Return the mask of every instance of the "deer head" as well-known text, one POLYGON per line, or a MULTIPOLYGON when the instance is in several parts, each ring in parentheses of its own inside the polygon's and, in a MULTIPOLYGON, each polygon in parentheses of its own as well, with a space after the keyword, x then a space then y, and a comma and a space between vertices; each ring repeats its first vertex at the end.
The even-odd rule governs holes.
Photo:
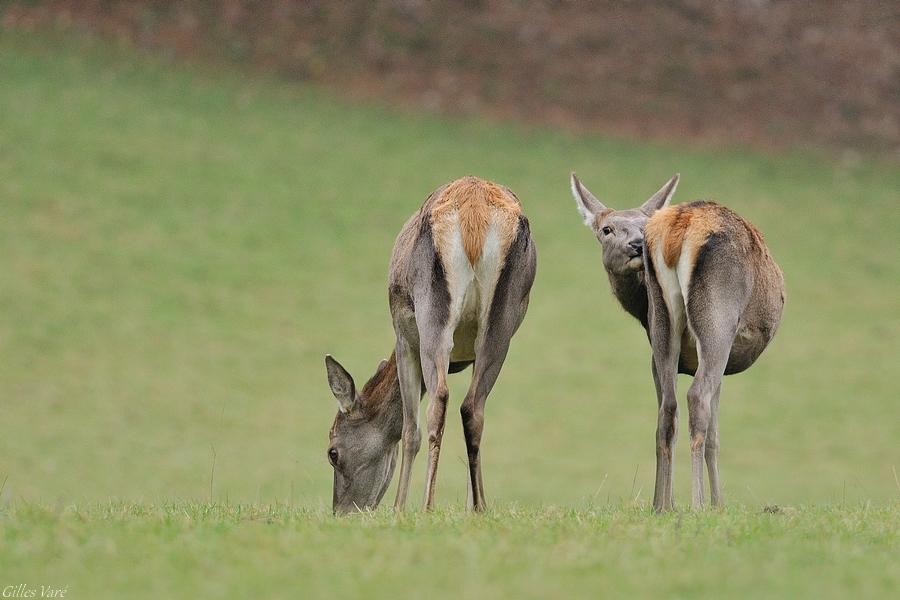
MULTIPOLYGON (((328 459, 334 470, 333 497, 333 510, 335 514, 353 512, 377 507, 389 485, 394 471, 402 417, 399 425, 391 421, 390 399, 395 393, 399 398, 399 387, 394 357, 381 362, 375 374, 361 392, 357 392, 353 377, 332 357, 328 354, 325 358, 328 381, 339 408, 329 434, 328 459)), ((392 403, 399 406, 399 401, 392 403)))
POLYGON ((644 226, 651 215, 669 204, 679 181, 679 175, 675 174, 665 185, 638 208, 619 210, 609 208, 599 201, 581 182, 573 172, 571 178, 571 189, 578 209, 586 225, 594 232, 602 247, 604 267, 611 276, 627 275, 643 269, 643 255, 644 226))

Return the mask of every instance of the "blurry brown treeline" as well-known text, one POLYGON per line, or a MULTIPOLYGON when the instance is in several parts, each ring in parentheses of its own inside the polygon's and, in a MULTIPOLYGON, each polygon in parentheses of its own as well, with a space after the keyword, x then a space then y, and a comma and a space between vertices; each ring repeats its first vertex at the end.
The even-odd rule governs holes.
POLYGON ((893 0, 797 1, 773 0, 650 0, 627 2, 524 1, 326 0, 120 1, 61 0, 0 3, 3 27, 22 29, 76 29, 166 51, 181 58, 245 63, 296 78, 324 83, 355 97, 379 98, 402 105, 449 113, 476 113, 585 131, 590 130, 630 136, 774 147, 815 145, 897 155, 900 151, 900 4, 893 0))

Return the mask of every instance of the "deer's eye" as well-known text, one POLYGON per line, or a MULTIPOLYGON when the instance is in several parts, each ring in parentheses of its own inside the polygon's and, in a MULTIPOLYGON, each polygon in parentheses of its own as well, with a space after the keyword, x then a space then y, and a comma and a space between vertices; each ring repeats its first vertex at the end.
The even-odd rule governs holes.
POLYGON ((612 231, 612 229, 608 226, 604 226, 601 231, 603 234, 604 235, 609 235, 612 231))
POLYGON ((331 447, 328 451, 328 459, 332 466, 337 467, 338 460, 339 456, 338 451, 335 447, 331 447))

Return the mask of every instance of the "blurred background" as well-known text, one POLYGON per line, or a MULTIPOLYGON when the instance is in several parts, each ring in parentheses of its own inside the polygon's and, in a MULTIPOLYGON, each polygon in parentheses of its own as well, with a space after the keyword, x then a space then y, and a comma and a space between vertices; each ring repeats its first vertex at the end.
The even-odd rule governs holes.
POLYGON ((69 1, 12 3, 5 15, 5 25, 23 29, 59 29, 95 33, 122 44, 136 45, 167 56, 258 68, 291 79, 324 83, 345 97, 372 98, 430 112, 486 115, 543 124, 579 132, 590 131, 691 143, 699 141, 774 147, 820 145, 897 153, 900 147, 900 10, 895 2, 880 0, 801 2, 770 0, 604 2, 455 0, 447 2, 404 0, 332 2, 314 1, 69 1))
MULTIPOLYGON (((895 2, 680 1, 676 2, 235 2, 5 2, 0 5, 0 485, 0 498, 51 501, 188 498, 330 506, 331 473, 324 454, 335 404, 326 384, 322 356, 332 352, 362 384, 393 346, 386 291, 387 263, 395 234, 433 188, 468 172, 509 185, 521 198, 538 244, 539 270, 530 310, 487 408, 483 463, 488 501, 536 506, 644 502, 652 495, 656 406, 645 333, 612 299, 594 237, 582 226, 567 187, 571 169, 605 202, 620 209, 639 204, 677 170, 683 177, 675 202, 714 197, 760 226, 786 275, 788 303, 781 331, 753 370, 726 380, 722 398, 722 472, 726 501, 756 503, 887 501, 900 493, 900 410, 892 377, 899 362, 900 10, 895 2)), ((469 371, 454 380, 438 492, 439 504, 463 505, 465 452, 457 412, 469 371)), ((682 503, 688 496, 686 436, 682 435, 676 491, 682 503)), ((413 486, 420 494, 425 460, 419 459, 413 486)))

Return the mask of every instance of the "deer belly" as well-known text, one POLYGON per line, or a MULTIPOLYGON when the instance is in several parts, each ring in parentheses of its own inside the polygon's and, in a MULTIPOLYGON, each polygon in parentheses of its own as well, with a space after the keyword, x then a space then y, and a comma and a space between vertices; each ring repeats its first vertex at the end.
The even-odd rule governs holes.
POLYGON ((761 354, 767 345, 768 341, 760 330, 751 328, 744 325, 739 328, 732 345, 727 365, 724 373, 728 375, 742 372, 751 366, 761 354))

